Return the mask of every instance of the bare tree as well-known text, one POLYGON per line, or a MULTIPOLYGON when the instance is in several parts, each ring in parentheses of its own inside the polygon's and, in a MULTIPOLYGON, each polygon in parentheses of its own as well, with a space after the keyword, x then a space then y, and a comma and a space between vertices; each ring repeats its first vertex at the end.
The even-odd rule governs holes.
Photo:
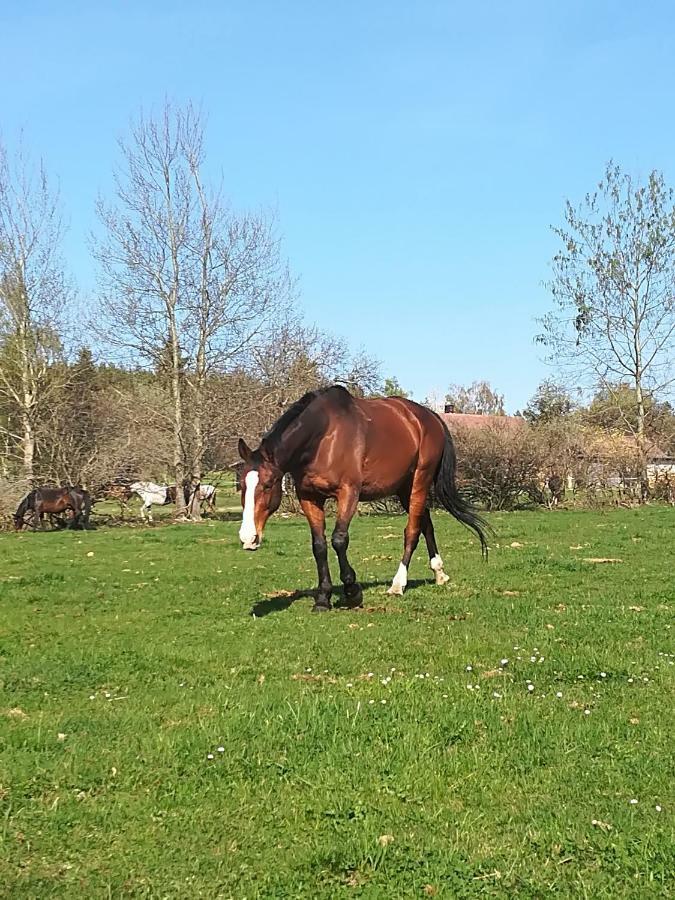
MULTIPOLYGON (((103 317, 99 322, 101 336, 126 362, 168 369, 173 437, 173 476, 179 489, 185 478, 184 391, 184 345, 188 308, 187 296, 191 285, 191 223, 196 208, 190 171, 183 149, 191 134, 202 131, 198 117, 191 107, 175 110, 167 103, 158 119, 140 117, 126 142, 119 141, 124 164, 115 173, 115 201, 112 206, 100 200, 96 206, 103 233, 94 239, 94 252, 100 268, 101 306, 103 317)), ((182 490, 177 489, 177 515, 186 514, 182 490)))
POLYGON ((59 251, 63 231, 59 210, 58 194, 50 188, 43 166, 33 164, 22 146, 12 155, 0 140, 0 398, 7 411, 3 421, 5 445, 19 447, 24 479, 29 486, 33 482, 36 446, 36 429, 39 412, 55 382, 52 363, 61 356, 61 328, 70 297, 70 292, 59 251))
MULTIPOLYGON (((252 343, 268 328, 272 312, 293 302, 293 285, 274 230, 274 222, 261 214, 236 214, 223 201, 222 187, 212 188, 204 181, 204 123, 192 104, 177 110, 166 103, 158 119, 141 117, 127 142, 121 142, 125 168, 116 174, 116 201, 113 207, 99 201, 98 208, 104 236, 95 243, 95 252, 100 265, 106 340, 129 358, 163 372, 170 385, 174 441, 173 473, 177 485, 182 485, 189 472, 195 488, 201 479, 209 426, 207 382, 212 375, 223 375, 238 365, 252 343)), ((178 491, 177 514, 186 513, 182 491, 178 491)), ((198 496, 193 491, 192 518, 199 518, 198 496)))
POLYGON ((276 321, 271 334, 251 348, 251 374, 260 381, 264 391, 262 403, 268 417, 264 427, 269 427, 287 406, 308 391, 336 383, 342 384, 357 395, 363 396, 377 391, 380 386, 380 363, 363 351, 353 353, 343 339, 304 322, 297 313, 291 312, 276 321))
MULTIPOLYGON (((201 477, 210 419, 207 413, 206 385, 209 376, 229 373, 249 357, 255 344, 268 334, 275 318, 289 313, 294 297, 294 284, 281 252, 273 218, 261 214, 236 214, 223 200, 222 185, 213 190, 204 185, 202 173, 204 158, 201 127, 197 121, 191 132, 184 134, 183 151, 190 170, 196 203, 196 213, 192 224, 190 245, 191 259, 190 273, 192 279, 187 297, 188 318, 186 325, 190 361, 187 378, 191 391, 191 418, 194 435, 191 469, 195 487, 201 477)), ((194 493, 190 511, 193 518, 200 518, 198 496, 194 493)))
POLYGON ((617 393, 617 385, 632 385, 634 415, 623 416, 626 429, 634 436, 644 497, 647 492, 645 421, 648 397, 658 398, 667 394, 673 383, 673 349, 675 345, 675 207, 673 194, 660 172, 653 171, 645 183, 636 182, 611 163, 595 193, 587 195, 578 208, 567 202, 564 225, 553 229, 563 246, 553 259, 553 277, 549 285, 557 308, 542 319, 543 331, 538 340, 551 349, 551 359, 571 371, 577 382, 582 381, 615 397, 617 410, 625 409, 625 392, 617 393))

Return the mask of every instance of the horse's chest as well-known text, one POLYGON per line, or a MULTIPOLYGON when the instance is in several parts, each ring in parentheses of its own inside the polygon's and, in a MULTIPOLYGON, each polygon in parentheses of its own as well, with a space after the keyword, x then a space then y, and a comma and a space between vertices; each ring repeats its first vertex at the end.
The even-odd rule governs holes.
POLYGON ((314 495, 318 495, 328 497, 335 495, 339 486, 339 480, 333 476, 315 471, 307 471, 299 477, 295 476, 294 481, 301 496, 305 495, 309 496, 314 495))

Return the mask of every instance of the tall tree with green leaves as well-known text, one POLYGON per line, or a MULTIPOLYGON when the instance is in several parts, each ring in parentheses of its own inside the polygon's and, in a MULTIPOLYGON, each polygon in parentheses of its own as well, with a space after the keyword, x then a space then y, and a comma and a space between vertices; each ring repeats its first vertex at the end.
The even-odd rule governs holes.
POLYGON ((450 385, 446 397, 446 403, 454 407, 454 411, 460 413, 490 415, 505 415, 504 396, 493 389, 488 381, 475 381, 468 387, 456 384, 450 385))
POLYGON ((533 424, 546 424, 566 418, 572 413, 576 405, 570 392, 567 387, 554 381, 547 379, 539 385, 523 412, 524 419, 533 424))
POLYGON ((383 388, 383 393, 385 397, 399 397, 408 398, 410 397, 410 393, 404 390, 395 376, 385 378, 383 388))
POLYGON ((665 182, 663 174, 654 170, 645 181, 636 180, 610 162, 597 189, 576 206, 567 201, 563 225, 553 229, 562 245, 552 261, 553 275, 549 285, 556 307, 542 319, 543 330, 537 339, 550 350, 550 359, 567 370, 576 382, 606 393, 613 401, 629 432, 634 435, 643 495, 647 493, 645 424, 649 397, 662 400, 672 391, 675 375, 675 203, 673 191, 665 182), (629 383, 633 393, 632 409, 628 412, 624 406, 625 392, 616 388, 629 383))

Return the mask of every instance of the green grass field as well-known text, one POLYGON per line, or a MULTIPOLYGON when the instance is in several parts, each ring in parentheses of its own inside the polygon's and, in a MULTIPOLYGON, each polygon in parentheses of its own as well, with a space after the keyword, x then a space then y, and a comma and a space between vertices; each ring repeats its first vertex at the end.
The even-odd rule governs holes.
POLYGON ((351 558, 366 589, 363 610, 310 615, 311 598, 286 595, 314 587, 315 573, 305 521, 294 518, 270 522, 261 551, 248 555, 239 549, 236 522, 0 536, 0 805, 2 809, 0 895, 10 897, 400 898, 409 897, 675 897, 673 714, 675 675, 675 510, 655 507, 640 510, 505 514, 490 517, 497 533, 488 565, 482 564, 476 540, 443 513, 436 516, 438 538, 451 582, 441 589, 432 584, 423 549, 417 550, 404 599, 385 596, 401 551, 402 519, 360 518, 352 526, 351 558))

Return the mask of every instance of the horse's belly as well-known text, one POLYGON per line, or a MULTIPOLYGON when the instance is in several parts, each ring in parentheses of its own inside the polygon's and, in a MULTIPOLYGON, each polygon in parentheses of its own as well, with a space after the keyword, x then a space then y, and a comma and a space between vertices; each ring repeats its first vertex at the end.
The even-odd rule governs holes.
POLYGON ((362 468, 362 484, 360 494, 362 500, 373 500, 396 495, 411 480, 417 465, 417 457, 416 448, 406 442, 401 442, 398 446, 384 445, 377 447, 369 447, 362 468))
POLYGON ((360 495, 360 500, 364 501, 375 500, 397 495, 402 488, 412 475, 413 469, 406 469, 401 472, 397 473, 395 477, 365 479, 361 486, 360 495))

